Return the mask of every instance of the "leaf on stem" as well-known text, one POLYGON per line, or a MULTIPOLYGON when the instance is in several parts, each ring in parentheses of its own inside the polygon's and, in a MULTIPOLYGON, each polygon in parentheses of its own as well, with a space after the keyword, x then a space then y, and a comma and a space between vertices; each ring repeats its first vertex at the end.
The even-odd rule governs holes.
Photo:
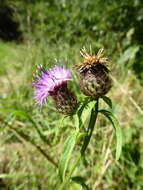
POLYGON ((101 97, 108 106, 112 109, 112 102, 110 98, 106 96, 103 96, 101 97))
POLYGON ((88 186, 85 184, 85 178, 84 178, 80 176, 75 176, 71 178, 73 182, 74 181, 76 183, 81 185, 83 189, 84 190, 89 190, 88 186))
POLYGON ((95 124, 97 118, 98 110, 98 101, 100 100, 97 100, 96 103, 94 101, 94 108, 93 106, 90 112, 91 114, 90 119, 87 130, 88 135, 86 136, 85 137, 81 150, 81 154, 83 155, 90 141, 90 139, 92 135, 95 124))
POLYGON ((77 114, 78 114, 79 122, 79 128, 83 127, 83 125, 84 125, 87 118, 91 112, 92 108, 94 107, 95 103, 94 101, 90 101, 92 102, 87 103, 89 102, 84 103, 79 110, 77 114))
POLYGON ((120 157, 122 150, 122 131, 119 123, 115 116, 109 111, 105 110, 100 110, 99 112, 103 114, 107 117, 113 126, 115 130, 116 136, 116 159, 117 161, 120 157))
POLYGON ((75 145, 77 136, 77 133, 74 134, 68 137, 64 145, 63 151, 61 157, 59 165, 59 174, 62 180, 63 181, 64 181, 66 170, 67 170, 69 161, 71 157, 71 155, 75 145))

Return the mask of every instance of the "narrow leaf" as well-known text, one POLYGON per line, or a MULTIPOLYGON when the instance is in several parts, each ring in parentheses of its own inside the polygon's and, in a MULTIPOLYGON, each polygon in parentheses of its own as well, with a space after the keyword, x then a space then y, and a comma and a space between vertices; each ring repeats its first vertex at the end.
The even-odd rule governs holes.
POLYGON ((118 64, 123 64, 128 61, 134 59, 136 55, 139 50, 139 46, 135 46, 137 45, 129 47, 127 50, 126 49, 120 58, 119 59, 117 63, 118 64))
POLYGON ((81 154, 83 155, 90 141, 90 139, 92 135, 92 134, 95 124, 97 118, 98 110, 98 99, 96 103, 94 101, 94 107, 92 107, 92 109, 90 113, 91 113, 90 120, 88 125, 87 132, 87 133, 89 135, 85 136, 83 144, 81 150, 81 154))
POLYGON ((80 128, 84 125, 87 118, 91 112, 91 111, 95 104, 95 101, 91 101, 91 102, 84 104, 83 104, 78 112, 79 124, 79 128, 80 128))
POLYGON ((88 186, 85 184, 85 178, 84 178, 80 176, 75 176, 71 178, 72 180, 73 181, 78 184, 79 184, 84 188, 82 189, 89 190, 88 186))
POLYGON ((77 137, 77 141, 79 141, 83 138, 88 135, 87 132, 80 132, 77 137))
POLYGON ((29 119, 28 114, 20 110, 6 109, 0 109, 0 110, 8 113, 12 113, 12 114, 20 117, 21 118, 25 119, 29 119))
POLYGON ((44 142, 47 142, 47 140, 45 136, 43 134, 39 128, 37 124, 31 116, 23 110, 19 110, 9 109, 0 109, 1 110, 5 112, 10 113, 18 117, 24 119, 26 119, 33 124, 31 125, 33 126, 40 137, 44 142))
POLYGON ((109 120, 113 126, 115 130, 116 136, 116 159, 117 161, 120 157, 122 150, 122 131, 118 121, 112 113, 106 110, 100 110, 99 112, 105 115, 109 120))
POLYGON ((107 105, 112 109, 112 102, 110 98, 106 96, 102 96, 102 98, 107 105))
POLYGON ((72 152, 74 148, 76 141, 77 134, 76 133, 73 135, 68 137, 65 143, 61 157, 59 165, 59 174, 62 180, 64 180, 65 176, 65 173, 67 169, 69 161, 71 157, 72 152))

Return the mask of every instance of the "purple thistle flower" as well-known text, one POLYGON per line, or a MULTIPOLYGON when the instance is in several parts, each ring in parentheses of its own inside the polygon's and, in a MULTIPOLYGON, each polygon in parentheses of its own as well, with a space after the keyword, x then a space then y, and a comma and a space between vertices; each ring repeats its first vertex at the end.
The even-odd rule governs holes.
POLYGON ((74 101, 74 104, 76 104, 76 100, 75 96, 71 93, 67 87, 67 81, 71 80, 72 78, 71 71, 67 69, 66 69, 62 66, 56 66, 53 68, 46 71, 44 67, 40 66, 38 69, 41 71, 39 73, 37 70, 37 74, 38 75, 34 76, 35 80, 33 83, 33 85, 35 89, 35 97, 36 103, 40 104, 42 107, 46 102, 47 95, 48 96, 52 96, 56 104, 56 106, 59 111, 60 112, 65 113, 73 111, 73 108, 76 107, 72 105, 71 101, 74 101), (66 103, 66 110, 65 107, 60 108, 62 107, 60 106, 65 106, 66 103), (69 108, 70 105, 70 110, 69 108))
POLYGON ((40 66, 38 69, 42 72, 41 73, 40 75, 37 71, 37 76, 34 76, 35 80, 36 79, 33 83, 33 85, 35 88, 35 97, 36 101, 42 105, 46 103, 46 100, 47 96, 53 95, 56 94, 57 89, 61 84, 65 83, 69 80, 71 80, 71 71, 66 69, 62 66, 56 66, 48 71, 46 71, 44 67, 40 66))

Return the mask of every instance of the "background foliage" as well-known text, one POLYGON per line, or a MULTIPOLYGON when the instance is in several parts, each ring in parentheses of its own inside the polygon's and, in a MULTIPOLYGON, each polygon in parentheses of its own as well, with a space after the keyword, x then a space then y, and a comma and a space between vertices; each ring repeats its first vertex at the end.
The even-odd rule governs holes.
MULTIPOLYGON (((74 119, 68 118, 64 118, 56 112, 51 99, 48 100, 48 105, 40 112, 39 108, 34 108, 33 91, 31 86, 32 80, 32 76, 38 64, 42 64, 48 68, 54 64, 54 59, 57 58, 63 61, 68 57, 69 67, 74 68, 75 64, 81 63, 81 58, 79 52, 80 48, 84 45, 88 48, 90 43, 96 53, 100 47, 104 46, 106 55, 110 60, 109 66, 111 69, 114 82, 114 86, 108 96, 113 100, 113 112, 118 118, 122 127, 124 137, 123 152, 120 161, 115 161, 115 142, 114 133, 109 123, 101 116, 98 118, 97 125, 87 152, 86 160, 81 163, 75 174, 84 176, 90 189, 126 190, 143 190, 143 150, 142 146, 143 142, 143 99, 142 95, 143 73, 143 38, 142 34, 143 22, 143 6, 141 0, 117 0, 97 1, 86 0, 82 1, 78 0, 14 0, 0 1, 0 81, 1 85, 0 90, 0 174, 0 189, 5 190, 18 190, 29 189, 34 190, 57 189, 60 183, 60 179, 58 173, 55 169, 59 161, 66 137, 74 131, 74 119)), ((80 93, 76 75, 75 77, 73 90, 75 90, 79 100, 83 97, 80 93)), ((72 190, 77 190, 81 187, 73 183, 69 188, 72 190)), ((74 162, 79 147, 76 147, 71 162, 74 162)), ((107 106, 100 100, 100 106, 103 108, 107 106)))

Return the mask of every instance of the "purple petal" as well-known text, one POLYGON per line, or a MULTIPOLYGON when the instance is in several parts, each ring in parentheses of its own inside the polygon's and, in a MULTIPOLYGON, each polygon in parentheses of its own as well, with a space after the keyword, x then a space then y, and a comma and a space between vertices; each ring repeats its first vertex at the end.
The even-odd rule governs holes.
POLYGON ((64 83, 71 79, 71 71, 67 69, 66 69, 62 66, 56 66, 48 71, 46 71, 44 67, 40 66, 39 69, 42 71, 41 74, 37 73, 40 78, 39 78, 36 76, 35 75, 36 80, 38 78, 38 80, 32 83, 35 88, 35 100, 42 105, 46 103, 46 98, 52 94, 55 94, 55 92, 57 89, 59 87, 64 83))

